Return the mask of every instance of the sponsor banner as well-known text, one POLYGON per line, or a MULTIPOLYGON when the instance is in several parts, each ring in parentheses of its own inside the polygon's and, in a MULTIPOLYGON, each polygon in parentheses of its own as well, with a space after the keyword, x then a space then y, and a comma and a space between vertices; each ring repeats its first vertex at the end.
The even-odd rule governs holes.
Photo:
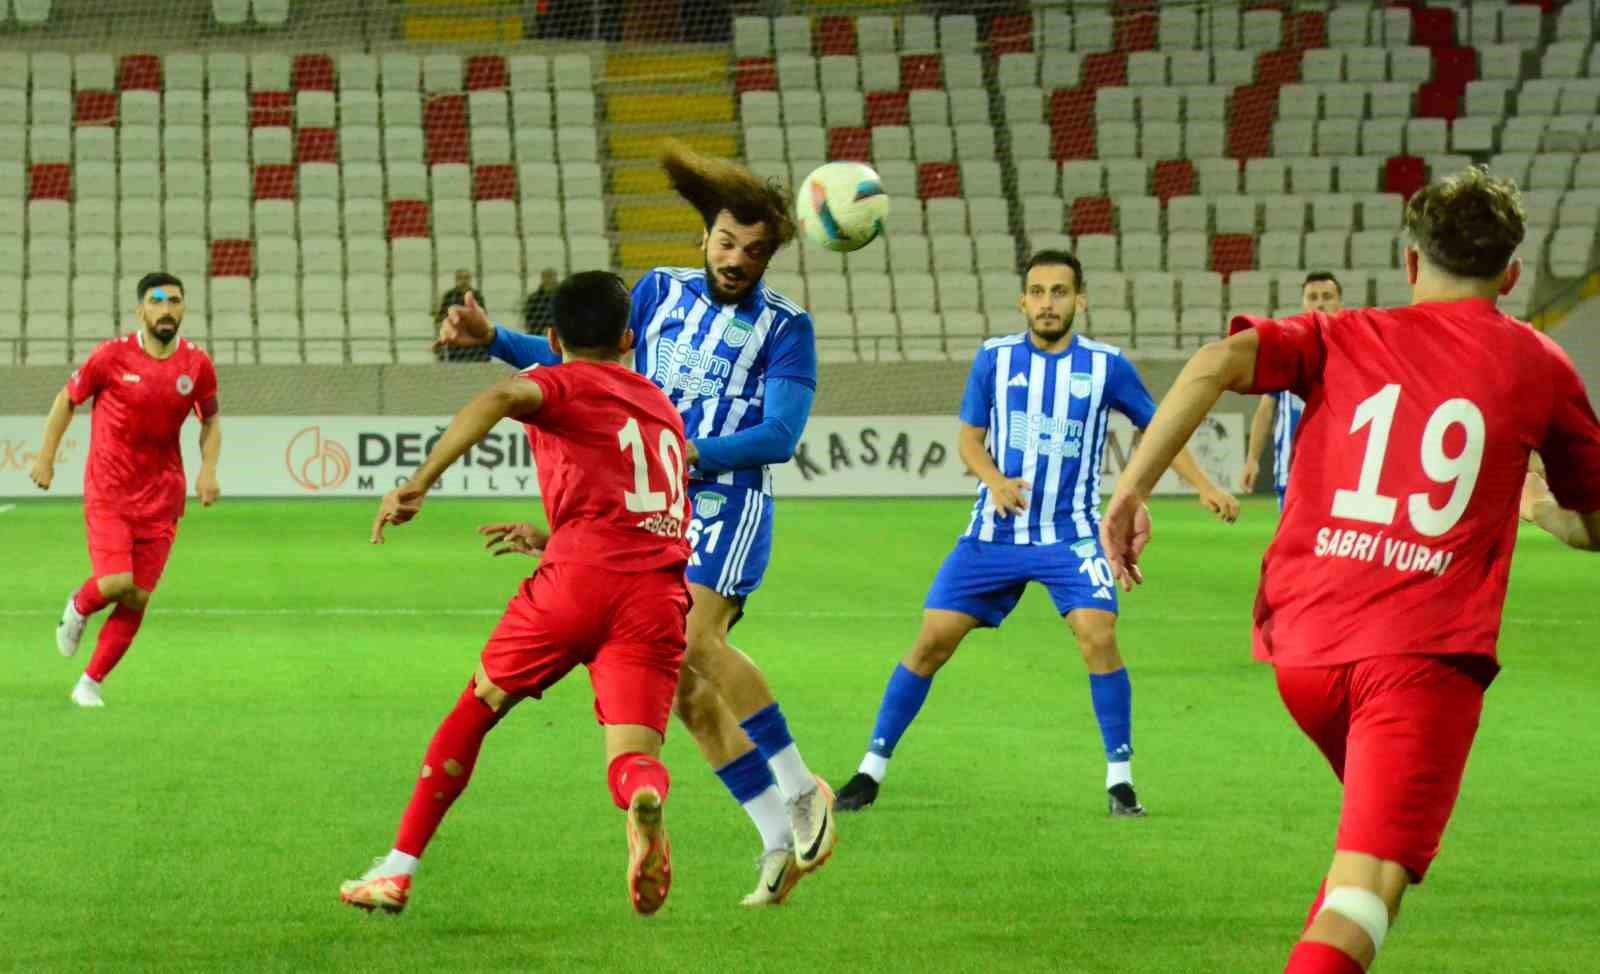
MULTIPOLYGON (((225 417, 223 453, 219 475, 224 495, 276 497, 378 496, 405 480, 420 463, 448 423, 449 417, 225 417)), ((775 493, 780 497, 878 496, 972 496, 976 487, 958 456, 956 419, 934 416, 818 417, 812 418, 793 462, 774 468, 775 493)), ((521 425, 506 420, 456 463, 434 489, 437 493, 480 497, 537 495, 537 482, 530 449, 521 425)), ((39 496, 27 474, 40 442, 43 417, 0 416, 0 497, 39 496)), ((1219 483, 1231 487, 1244 463, 1244 416, 1220 413, 1204 421, 1189 444, 1198 461, 1219 483)), ((53 496, 80 496, 90 427, 88 414, 77 416, 57 455, 53 496)), ((1133 427, 1114 414, 1107 439, 1101 486, 1108 494, 1132 450, 1133 427)), ((186 424, 182 434, 185 465, 191 481, 199 465, 197 424, 186 424)), ((1158 486, 1158 493, 1193 492, 1169 473, 1158 486)))

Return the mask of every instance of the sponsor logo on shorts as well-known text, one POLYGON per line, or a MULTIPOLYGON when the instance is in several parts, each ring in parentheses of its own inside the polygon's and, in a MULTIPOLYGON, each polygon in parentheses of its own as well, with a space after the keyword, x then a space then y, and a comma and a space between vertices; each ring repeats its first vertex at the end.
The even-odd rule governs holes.
POLYGON ((703 519, 712 519, 719 516, 727 501, 725 495, 712 491, 702 491, 695 499, 694 505, 696 516, 703 519))
POLYGON ((187 396, 193 391, 194 385, 194 381, 190 376, 185 374, 178 377, 176 381, 176 386, 177 392, 181 395, 187 396))
POLYGON ((1111 600, 1113 597, 1112 592, 1106 586, 1100 586, 1093 594, 1094 598, 1102 600, 1111 600))
POLYGON ((1097 543, 1091 539, 1082 539, 1073 543, 1072 550, 1077 557, 1084 558, 1094 557, 1098 552, 1097 543))

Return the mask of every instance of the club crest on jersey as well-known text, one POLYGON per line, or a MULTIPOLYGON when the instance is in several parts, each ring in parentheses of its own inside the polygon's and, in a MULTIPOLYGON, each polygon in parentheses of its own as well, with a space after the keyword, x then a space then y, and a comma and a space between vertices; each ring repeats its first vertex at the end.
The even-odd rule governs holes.
POLYGON ((682 321, 686 320, 687 315, 685 309, 681 307, 674 307, 666 316, 666 320, 673 320, 682 321))
POLYGON ((731 348, 742 348, 749 340, 752 333, 752 327, 749 323, 735 319, 729 322, 722 339, 725 344, 731 348))
POLYGON ((703 519, 710 519, 718 517, 726 503, 726 497, 716 492, 706 491, 700 493, 695 499, 694 505, 696 516, 703 519))
POLYGON ((1084 539, 1076 542, 1072 545, 1072 550, 1077 557, 1084 558, 1095 557, 1098 553, 1097 544, 1091 539, 1084 539))
POLYGON ((187 396, 193 391, 194 385, 193 379, 189 376, 185 374, 178 377, 176 381, 176 389, 179 394, 187 396))
POLYGON ((1075 398, 1086 398, 1092 393, 1093 375, 1083 373, 1072 373, 1069 377, 1069 392, 1075 398))

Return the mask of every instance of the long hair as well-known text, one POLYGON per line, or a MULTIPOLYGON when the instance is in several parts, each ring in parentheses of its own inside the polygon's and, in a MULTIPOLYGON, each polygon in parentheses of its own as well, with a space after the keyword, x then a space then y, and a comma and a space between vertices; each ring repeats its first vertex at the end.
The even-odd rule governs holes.
POLYGON ((659 160, 675 191, 699 212, 708 232, 715 223, 718 214, 725 210, 742 224, 765 223, 773 230, 776 246, 780 247, 792 241, 796 231, 790 191, 774 180, 763 181, 744 166, 733 162, 704 155, 675 140, 668 139, 660 151, 659 160))

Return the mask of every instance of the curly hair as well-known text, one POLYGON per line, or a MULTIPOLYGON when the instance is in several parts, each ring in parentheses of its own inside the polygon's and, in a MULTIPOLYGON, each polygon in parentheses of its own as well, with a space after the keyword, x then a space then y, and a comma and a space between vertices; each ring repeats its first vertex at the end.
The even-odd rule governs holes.
POLYGON ((740 164, 700 154, 677 140, 667 140, 660 151, 659 160, 675 191, 699 211, 708 232, 719 214, 725 210, 742 224, 766 223, 773 230, 776 246, 781 247, 792 241, 796 232, 792 211, 793 199, 789 190, 774 180, 764 181, 740 164))
POLYGON ((1405 210, 1405 228, 1414 245, 1434 265, 1455 277, 1485 279, 1493 278, 1505 270, 1525 236, 1526 214, 1519 191, 1513 179, 1492 177, 1483 167, 1472 167, 1434 181, 1411 197, 1405 210))

